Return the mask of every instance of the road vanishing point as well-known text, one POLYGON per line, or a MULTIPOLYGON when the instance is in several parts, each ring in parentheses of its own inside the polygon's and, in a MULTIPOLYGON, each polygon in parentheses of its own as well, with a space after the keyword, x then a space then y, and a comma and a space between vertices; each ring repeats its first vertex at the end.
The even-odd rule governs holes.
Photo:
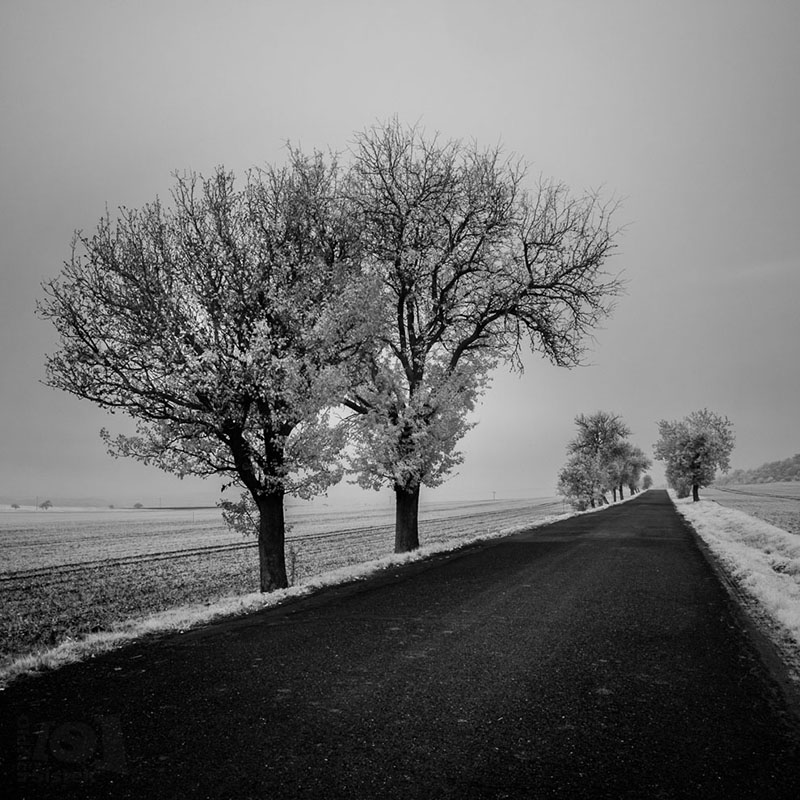
POLYGON ((623 504, 395 568, 273 608, 182 633, 149 638, 119 650, 33 678, 22 678, 0 693, 2 745, 0 769, 4 797, 221 798, 244 800, 415 798, 797 798, 800 794, 800 719, 793 690, 664 491, 648 491, 623 504))

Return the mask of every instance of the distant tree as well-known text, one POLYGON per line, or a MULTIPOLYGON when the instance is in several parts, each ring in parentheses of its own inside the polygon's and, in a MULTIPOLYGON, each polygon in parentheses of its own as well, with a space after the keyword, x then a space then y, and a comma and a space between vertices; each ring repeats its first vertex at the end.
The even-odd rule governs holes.
POLYGON ((665 472, 665 476, 667 481, 667 485, 674 489, 679 499, 689 497, 692 493, 692 486, 691 479, 684 474, 679 467, 667 465, 665 472))
POLYGON ((352 466, 362 486, 376 488, 388 483, 396 497, 395 551, 407 551, 419 546, 418 509, 421 486, 437 486, 462 459, 456 445, 472 423, 466 419, 488 382, 491 370, 502 360, 521 367, 520 356, 526 345, 560 367, 580 364, 584 338, 611 310, 613 297, 620 292, 621 280, 604 272, 603 265, 615 246, 616 233, 609 224, 613 206, 602 204, 596 195, 572 199, 564 186, 545 182, 530 194, 524 189, 525 167, 504 157, 499 149, 479 150, 477 146, 425 136, 423 130, 393 120, 358 134, 352 150, 353 166, 348 190, 363 228, 364 256, 379 287, 379 324, 362 381, 346 394, 345 405, 352 411, 356 445, 352 466))
POLYGON ((558 478, 557 492, 568 500, 575 509, 582 511, 603 502, 603 494, 604 472, 597 457, 581 453, 573 453, 559 473, 558 478))
POLYGON ((19 504, 15 503, 12 503, 11 506, 12 509, 16 510, 20 508, 19 504))
POLYGON ((157 201, 137 210, 122 209, 115 223, 106 214, 91 237, 76 233, 72 255, 58 278, 45 284, 40 314, 54 323, 60 336, 60 350, 47 359, 47 383, 111 410, 121 410, 136 420, 136 436, 102 434, 112 454, 132 457, 179 475, 223 476, 243 489, 256 515, 261 591, 286 587, 284 495, 310 496, 338 480, 342 472, 336 461, 341 435, 329 424, 326 410, 333 398, 344 395, 346 382, 343 364, 366 336, 358 325, 365 296, 351 287, 356 242, 339 186, 340 172, 335 161, 291 151, 288 167, 251 171, 243 188, 235 188, 233 175, 220 168, 208 179, 191 174, 176 177, 170 208, 157 201))
POLYGON ((642 479, 642 490, 647 490, 651 488, 653 484, 653 479, 649 474, 645 474, 642 479))
POLYGON ((143 504, 140 502, 138 502, 134 504, 134 508, 137 509, 141 509, 143 508, 143 504))
POLYGON ((643 472, 651 466, 652 462, 640 448, 627 442, 621 460, 621 466, 619 472, 620 482, 619 487, 620 499, 622 499, 623 485, 628 487, 631 494, 635 493, 638 489, 639 483, 643 472))
POLYGON ((578 434, 568 445, 568 453, 574 454, 579 453, 594 459, 599 473, 600 500, 606 503, 605 492, 612 491, 615 501, 617 496, 617 490, 622 491, 622 484, 625 476, 626 462, 632 447, 626 440, 631 431, 618 415, 609 412, 599 411, 591 415, 580 414, 574 419, 578 434))
POLYGON ((45 501, 41 503, 39 507, 43 510, 47 511, 48 510, 52 507, 52 502, 49 500, 45 500, 45 501))
POLYGON ((577 434, 566 447, 570 459, 559 474, 559 493, 571 499, 576 507, 583 508, 607 502, 606 493, 612 492, 614 500, 624 498, 624 487, 627 486, 632 493, 636 491, 642 472, 650 466, 650 460, 639 447, 634 446, 628 439, 631 431, 618 414, 599 411, 591 415, 579 414, 575 419, 577 434))
POLYGON ((666 462, 666 475, 669 485, 676 489, 678 496, 688 496, 690 486, 693 501, 699 501, 699 487, 710 485, 714 480, 717 468, 727 471, 735 440, 732 423, 725 417, 704 409, 692 413, 680 421, 661 420, 658 424, 660 437, 654 448, 655 457, 666 462))
POLYGON ((753 469, 737 469, 730 472, 724 477, 717 477, 715 483, 723 485, 781 481, 795 481, 800 480, 800 453, 781 461, 769 462, 753 469))

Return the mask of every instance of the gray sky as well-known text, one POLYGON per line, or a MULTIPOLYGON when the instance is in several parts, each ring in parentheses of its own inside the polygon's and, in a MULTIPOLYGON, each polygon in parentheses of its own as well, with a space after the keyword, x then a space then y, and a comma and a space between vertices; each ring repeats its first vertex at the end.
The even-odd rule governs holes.
MULTIPOLYGON (((42 386, 44 354, 55 349, 55 332, 33 315, 41 281, 58 274, 75 228, 91 229, 107 207, 138 206, 169 191, 172 170, 210 171, 219 163, 239 173, 251 165, 282 161, 287 139, 305 148, 345 148, 354 131, 395 114, 444 135, 503 145, 532 163, 531 172, 563 180, 576 191, 599 187, 626 199, 619 220, 630 225, 609 268, 626 272, 628 292, 597 338, 586 367, 567 372, 530 356, 523 377, 500 371, 479 412, 479 424, 463 441, 466 459, 457 476, 427 498, 472 499, 552 494, 576 413, 610 409, 622 415, 647 453, 657 437, 656 422, 706 407, 730 417, 738 435, 732 466, 753 466, 800 452, 800 313, 800 2, 784 0, 551 0, 450 0, 273 2, 142 2, 4 0, 0 9, 0 500, 91 496, 107 502, 212 502, 218 494, 211 482, 177 480, 157 470, 107 456, 97 431, 118 423, 86 402, 42 386)), ((332 500, 361 499, 359 489, 334 491, 332 500)))

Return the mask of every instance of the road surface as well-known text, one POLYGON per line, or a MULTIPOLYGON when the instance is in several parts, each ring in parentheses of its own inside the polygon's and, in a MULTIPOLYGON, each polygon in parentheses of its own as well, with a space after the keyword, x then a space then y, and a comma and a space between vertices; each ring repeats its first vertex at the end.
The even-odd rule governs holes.
POLYGON ((0 695, 3 781, 9 797, 252 798, 281 800, 295 798, 794 798, 800 795, 800 721, 780 682, 765 665, 746 624, 664 492, 650 491, 627 503, 400 568, 273 609, 180 634, 146 640, 122 650, 36 678, 19 680, 0 695))

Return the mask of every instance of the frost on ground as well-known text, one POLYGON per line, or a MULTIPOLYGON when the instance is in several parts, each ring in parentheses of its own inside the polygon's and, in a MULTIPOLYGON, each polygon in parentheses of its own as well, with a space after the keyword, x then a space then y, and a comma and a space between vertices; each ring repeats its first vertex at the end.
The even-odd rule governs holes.
POLYGON ((800 481, 760 483, 759 484, 720 486, 713 486, 704 491, 704 497, 715 501, 723 506, 736 509, 749 515, 763 520, 783 530, 800 535, 800 481))
POLYGON ((722 568, 735 584, 755 605, 756 615, 766 619, 772 629, 768 631, 792 663, 793 670, 800 676, 800 535, 789 532, 735 509, 724 507, 709 499, 693 503, 690 498, 678 500, 672 496, 679 513, 687 520, 717 558, 722 568))
MULTIPOLYGON (((280 604, 290 599, 303 597, 325 587, 363 579, 380 571, 462 548, 468 545, 543 526, 562 519, 601 510, 605 507, 596 509, 542 517, 524 523, 477 535, 473 533, 452 537, 448 541, 424 546, 410 553, 395 554, 306 577, 297 585, 267 594, 257 592, 226 597, 211 603, 183 605, 147 616, 113 624, 111 629, 64 641, 55 647, 34 652, 15 659, 0 668, 0 690, 19 675, 47 669, 54 669, 66 664, 80 661, 106 651, 115 649, 150 634, 173 632, 179 632, 226 617, 249 613, 280 604)), ((630 497, 618 502, 627 502, 630 497)))

